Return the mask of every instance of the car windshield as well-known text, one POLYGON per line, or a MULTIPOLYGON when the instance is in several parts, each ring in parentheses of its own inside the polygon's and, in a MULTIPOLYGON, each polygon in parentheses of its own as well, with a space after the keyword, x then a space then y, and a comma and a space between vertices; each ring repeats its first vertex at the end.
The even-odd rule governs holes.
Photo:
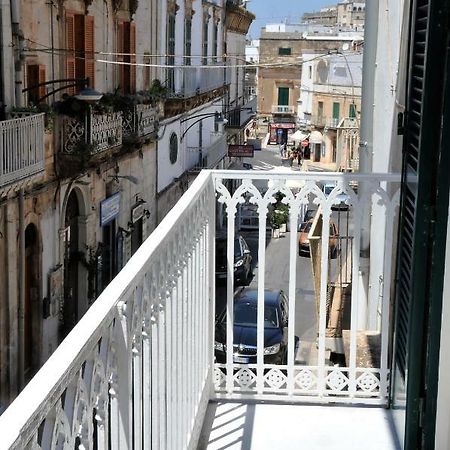
POLYGON ((305 233, 309 232, 312 224, 312 222, 306 222, 301 225, 300 231, 305 233))
MULTIPOLYGON (((218 260, 226 260, 227 244, 227 240, 225 239, 221 239, 216 241, 216 256, 218 260)), ((234 256, 235 258, 239 258, 242 256, 240 243, 238 238, 237 237, 234 241, 234 256)))
MULTIPOLYGON (((256 303, 243 301, 235 304, 234 309, 234 326, 240 326, 257 327, 257 307, 256 303)), ((278 328, 279 326, 279 322, 277 309, 274 306, 266 305, 264 309, 264 327, 269 329, 278 328)), ((224 317, 222 321, 226 321, 226 317, 224 317)))

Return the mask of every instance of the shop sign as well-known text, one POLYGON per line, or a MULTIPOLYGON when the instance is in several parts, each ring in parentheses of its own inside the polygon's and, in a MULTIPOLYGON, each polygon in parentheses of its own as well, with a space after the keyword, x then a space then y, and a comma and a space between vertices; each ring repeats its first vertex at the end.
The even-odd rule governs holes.
POLYGON ((100 225, 102 227, 112 221, 116 217, 118 216, 120 209, 120 192, 115 193, 115 194, 100 202, 100 225))
POLYGON ((252 145, 229 145, 228 148, 228 156, 231 157, 254 157, 254 146, 252 145))
POLYGON ((293 123, 273 123, 269 125, 271 128, 280 129, 291 129, 295 128, 295 124, 293 123))

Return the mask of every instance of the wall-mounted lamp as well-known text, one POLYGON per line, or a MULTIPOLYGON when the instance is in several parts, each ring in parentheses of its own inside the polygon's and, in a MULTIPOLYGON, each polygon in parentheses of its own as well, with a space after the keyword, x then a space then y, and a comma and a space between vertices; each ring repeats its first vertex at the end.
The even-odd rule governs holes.
POLYGON ((210 117, 214 117, 214 120, 215 124, 220 124, 224 125, 228 123, 228 121, 224 116, 222 112, 217 111, 213 113, 210 113, 200 114, 188 117, 180 121, 180 123, 183 123, 189 120, 196 119, 193 123, 189 125, 187 129, 183 132, 180 138, 180 142, 181 142, 186 134, 194 125, 203 120, 210 117))
POLYGON ((108 175, 108 178, 113 178, 116 183, 119 183, 119 179, 125 179, 131 182, 132 184, 137 185, 140 183, 140 180, 136 177, 132 175, 108 175))

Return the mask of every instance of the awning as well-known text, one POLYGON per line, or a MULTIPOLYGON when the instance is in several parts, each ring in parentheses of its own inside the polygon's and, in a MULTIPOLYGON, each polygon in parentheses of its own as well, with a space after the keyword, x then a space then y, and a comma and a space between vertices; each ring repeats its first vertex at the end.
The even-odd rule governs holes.
POLYGON ((309 135, 302 132, 300 130, 298 130, 294 133, 292 134, 290 138, 294 141, 302 141, 309 135))
POLYGON ((323 140, 323 136, 322 133, 316 130, 315 130, 311 132, 309 138, 310 143, 315 144, 322 144, 323 140))

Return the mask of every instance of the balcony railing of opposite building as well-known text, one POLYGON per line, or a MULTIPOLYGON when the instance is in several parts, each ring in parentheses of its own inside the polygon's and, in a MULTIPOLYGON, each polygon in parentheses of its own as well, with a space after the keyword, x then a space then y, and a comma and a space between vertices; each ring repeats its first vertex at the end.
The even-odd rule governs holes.
POLYGON ((181 199, 100 296, 40 370, 0 418, 2 448, 11 449, 64 447, 107 448, 196 448, 208 400, 229 399, 324 403, 387 404, 390 375, 388 360, 391 285, 395 214, 398 205, 400 176, 393 174, 360 174, 260 171, 229 171, 202 171, 181 199), (256 206, 258 228, 253 240, 256 244, 258 268, 254 282, 257 292, 256 345, 239 344, 233 330, 235 251, 234 244, 237 210, 248 205, 256 206), (269 253, 266 226, 282 205, 286 205, 291 232, 284 241, 283 263, 288 269, 288 280, 279 280, 288 300, 288 317, 273 316, 273 326, 282 324, 286 332, 284 345, 265 344, 265 312, 264 289, 269 287, 267 273, 276 271, 276 260, 269 253), (215 321, 215 254, 216 216, 221 234, 226 230, 226 301, 225 340, 219 341, 215 321), (372 284, 367 300, 358 280, 361 235, 364 231, 371 240, 370 248, 378 247, 369 257, 369 265, 378 284, 372 284), (309 234, 303 241, 310 253, 310 259, 298 258, 299 242, 297 232, 305 206, 317 208, 309 234), (329 361, 328 350, 332 345, 341 345, 344 355, 340 362, 329 361), (366 232, 362 224, 375 211, 377 233, 366 232), (320 187, 335 182, 335 187, 326 197, 320 187), (306 291, 298 285, 301 279, 312 285, 306 291), (332 213, 332 206, 340 203, 342 210, 332 213), (272 359, 282 350, 281 357, 276 365, 272 359), (309 317, 305 324, 299 326, 302 317, 309 317))
POLYGON ((23 179, 36 174, 44 170, 45 151, 44 150, 44 129, 45 125, 44 120, 45 113, 33 114, 0 122, 0 187, 23 179))
POLYGON ((197 170, 214 168, 227 154, 227 148, 226 135, 222 135, 209 146, 205 147, 187 147, 187 153, 189 160, 191 170, 197 171, 197 170))
POLYGON ((333 118, 322 116, 312 116, 310 122, 311 125, 319 126, 321 127, 336 128, 338 127, 341 120, 341 119, 337 118, 333 118))
POLYGON ((272 108, 272 114, 294 114, 295 112, 295 108, 294 106, 284 105, 273 105, 272 108))
POLYGON ((132 110, 123 113, 123 137, 134 134, 140 137, 143 137, 155 132, 159 111, 159 107, 145 104, 139 104, 134 106, 132 110))
POLYGON ((122 117, 122 113, 99 114, 95 114, 91 111, 88 111, 86 116, 82 118, 63 117, 62 148, 64 153, 70 154, 76 152, 79 145, 87 144, 86 150, 90 148, 90 154, 97 154, 114 147, 122 145, 122 134, 123 128, 122 117))

